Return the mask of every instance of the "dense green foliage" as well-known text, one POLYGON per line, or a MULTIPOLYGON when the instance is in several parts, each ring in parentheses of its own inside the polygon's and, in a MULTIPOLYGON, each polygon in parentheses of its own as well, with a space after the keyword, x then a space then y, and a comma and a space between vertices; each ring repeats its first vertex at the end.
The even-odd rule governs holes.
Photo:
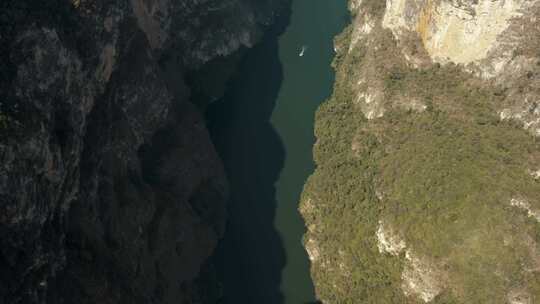
MULTIPOLYGON (((337 74, 334 95, 320 107, 316 119, 316 135, 318 140, 313 152, 318 168, 306 184, 301 207, 309 229, 306 240, 316 240, 320 257, 313 265, 313 274, 319 297, 331 303, 421 303, 416 297, 406 297, 401 288, 405 257, 379 253, 376 234, 380 221, 392 224, 415 255, 432 259, 444 274, 444 289, 431 303, 507 303, 508 294, 514 290, 527 290, 533 302, 540 301, 540 274, 529 270, 539 266, 540 225, 523 210, 510 206, 511 198, 525 198, 535 208, 540 207, 540 184, 530 176, 529 170, 539 165, 540 149, 535 139, 515 124, 498 120, 496 108, 504 92, 497 88, 489 86, 455 66, 433 66, 422 69, 409 68, 396 54, 396 44, 387 31, 380 31, 379 53, 366 59, 367 47, 359 47, 350 53, 339 52, 334 63, 337 74), (383 118, 367 121, 356 101, 355 85, 358 74, 366 70, 375 71, 382 81, 386 112, 383 118), (427 106, 424 112, 413 111, 390 103, 404 96, 413 96, 427 106)), ((352 30, 348 28, 338 37, 337 45, 344 49, 348 46, 352 30)))

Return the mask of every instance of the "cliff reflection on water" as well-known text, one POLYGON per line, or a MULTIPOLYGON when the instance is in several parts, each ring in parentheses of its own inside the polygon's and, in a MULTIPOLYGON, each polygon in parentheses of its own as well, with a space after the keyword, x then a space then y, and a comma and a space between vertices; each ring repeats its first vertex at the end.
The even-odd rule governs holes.
POLYGON ((317 107, 330 95, 335 75, 330 66, 333 56, 333 37, 344 28, 348 16, 346 0, 294 0, 290 16, 285 16, 266 36, 262 43, 247 52, 223 99, 212 104, 207 113, 211 133, 216 147, 224 162, 231 186, 231 197, 228 208, 229 218, 225 237, 219 248, 216 263, 223 283, 224 303, 231 304, 282 304, 317 304, 309 271, 309 261, 301 242, 305 227, 297 209, 304 182, 313 171, 312 149, 315 140, 313 133, 314 117, 317 107), (302 45, 310 45, 301 58, 298 52, 302 45))

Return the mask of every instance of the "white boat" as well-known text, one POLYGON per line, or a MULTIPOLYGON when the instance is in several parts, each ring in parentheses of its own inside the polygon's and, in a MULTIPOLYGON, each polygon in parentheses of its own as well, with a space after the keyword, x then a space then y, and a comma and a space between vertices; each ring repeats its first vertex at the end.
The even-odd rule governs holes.
POLYGON ((299 54, 300 57, 303 57, 305 53, 306 49, 307 51, 307 46, 302 46, 301 50, 299 54))

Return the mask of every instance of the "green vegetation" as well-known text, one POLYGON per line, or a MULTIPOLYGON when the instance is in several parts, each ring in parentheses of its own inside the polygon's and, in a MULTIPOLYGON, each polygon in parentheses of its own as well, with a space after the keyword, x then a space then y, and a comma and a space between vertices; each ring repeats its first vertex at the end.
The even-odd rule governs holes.
MULTIPOLYGON (((414 297, 405 297, 402 291, 402 274, 406 260, 403 253, 396 257, 378 252, 376 233, 380 220, 391 224, 415 255, 432 259, 443 275, 444 290, 430 303, 507 303, 508 296, 513 290, 526 291, 533 303, 540 302, 540 273, 530 270, 540 266, 540 225, 523 210, 510 206, 511 198, 524 198, 535 208, 540 208, 540 190, 538 182, 527 171, 540 165, 540 148, 536 140, 518 125, 498 120, 496 109, 502 99, 501 90, 491 87, 455 66, 433 66, 416 69, 408 67, 397 53, 391 34, 378 28, 378 52, 374 54, 364 45, 350 53, 342 52, 336 56, 334 66, 337 72, 334 95, 321 106, 317 114, 315 127, 318 140, 313 152, 318 167, 305 186, 302 210, 309 229, 306 239, 316 240, 320 255, 312 269, 319 297, 331 303, 422 303, 414 297), (386 112, 383 118, 367 121, 356 101, 358 75, 380 79, 386 112), (417 99, 428 107, 422 113, 399 106, 396 101, 404 96, 417 99), (367 70, 377 75, 363 75, 367 70)), ((342 50, 347 48, 352 30, 348 28, 336 40, 342 50)))

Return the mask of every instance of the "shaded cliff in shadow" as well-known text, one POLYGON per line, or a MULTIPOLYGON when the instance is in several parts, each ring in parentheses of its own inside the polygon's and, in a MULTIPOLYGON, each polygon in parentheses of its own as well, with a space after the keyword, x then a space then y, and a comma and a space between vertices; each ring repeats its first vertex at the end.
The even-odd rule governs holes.
POLYGON ((212 0, 202 1, 120 0, 106 1, 84 0, 4 0, 0 5, 0 303, 97 303, 110 304, 131 303, 216 303, 219 294, 212 266, 205 261, 213 252, 224 231, 227 183, 223 167, 210 139, 201 110, 194 103, 198 91, 207 92, 209 87, 223 87, 229 76, 225 75, 199 88, 187 82, 188 74, 204 68, 211 60, 230 56, 259 42, 265 31, 289 0, 212 0))

